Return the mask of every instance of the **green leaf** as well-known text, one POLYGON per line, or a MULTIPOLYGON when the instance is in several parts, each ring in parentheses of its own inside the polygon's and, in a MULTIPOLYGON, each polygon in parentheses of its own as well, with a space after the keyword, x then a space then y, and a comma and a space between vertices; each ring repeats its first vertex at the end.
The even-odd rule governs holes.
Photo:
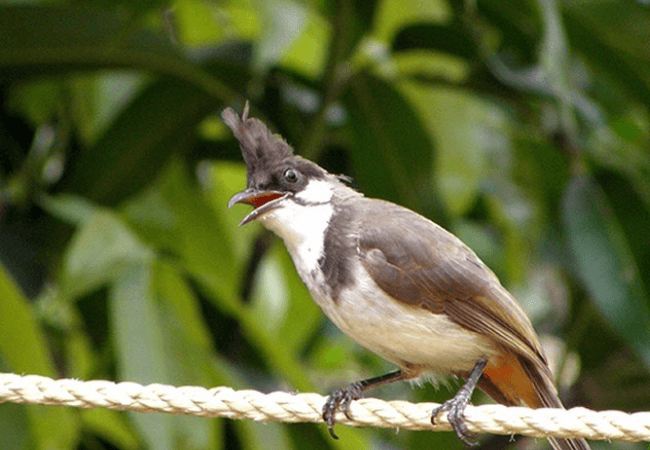
POLYGON ((48 74, 105 68, 134 68, 164 74, 184 81, 195 86, 215 99, 226 101, 233 99, 234 93, 218 79, 196 65, 179 53, 169 40, 164 39, 148 30, 134 28, 132 20, 127 10, 113 10, 77 5, 1 5, 0 13, 0 77, 10 79, 32 75, 42 76, 48 74))
POLYGON ((118 412, 100 408, 93 408, 95 409, 82 410, 81 415, 82 421, 85 428, 121 450, 134 450, 141 448, 141 444, 134 432, 128 425, 125 420, 125 416, 118 412))
POLYGON ((203 92, 190 84, 167 79, 156 82, 143 89, 123 111, 95 144, 84 152, 76 162, 71 177, 70 185, 71 189, 101 203, 114 205, 152 181, 174 153, 183 152, 194 140, 194 129, 200 122, 215 106, 214 101, 203 92))
POLYGON ((573 253, 576 265, 575 270, 589 293, 595 305, 612 328, 638 353, 648 366, 650 366, 650 301, 640 278, 637 266, 619 223, 600 188, 590 179, 584 176, 573 178, 564 196, 562 212, 569 246, 573 253))
POLYGON ((281 59, 289 47, 301 33, 308 14, 307 7, 302 3, 291 0, 260 0, 256 2, 262 23, 262 34, 254 50, 253 62, 254 66, 260 69, 266 69, 281 59))
MULTIPOLYGON (((164 346, 164 335, 159 312, 155 299, 152 282, 152 267, 150 263, 132 263, 128 270, 123 270, 111 287, 109 302, 110 319, 119 375, 120 379, 142 383, 172 383, 168 373, 167 356, 164 346)), ((129 415, 147 443, 147 447, 166 450, 177 448, 174 441, 174 417, 166 414, 152 414, 130 413, 129 415)))
POLYGON ((428 50, 408 50, 410 51, 400 52, 393 55, 392 62, 394 63, 395 69, 402 79, 417 80, 433 84, 450 84, 455 85, 467 82, 470 74, 470 67, 466 60, 450 55, 428 50))
MULTIPOLYGON (((231 233, 225 230, 225 217, 212 208, 205 193, 197 188, 187 174, 187 170, 181 163, 173 162, 160 180, 160 188, 162 195, 174 218, 175 239, 170 243, 172 251, 178 255, 182 264, 193 277, 205 284, 213 294, 210 298, 219 306, 228 310, 237 310, 240 306, 238 298, 239 275, 243 267, 243 261, 235 256, 231 233)), ((220 209, 225 212, 226 203, 220 209)))
MULTIPOLYGON (((160 327, 164 330, 163 342, 169 377, 175 385, 192 385, 211 386, 215 384, 225 384, 227 375, 218 371, 222 361, 215 361, 214 352, 210 334, 201 316, 200 305, 187 284, 174 267, 164 263, 154 265, 154 288, 161 319, 160 327)), ((176 442, 178 447, 191 449, 212 448, 216 449, 218 441, 222 443, 220 423, 213 423, 202 418, 178 416, 174 421, 176 442)))
MULTIPOLYGON (((6 271, 4 267, 0 265, 0 323, 0 357, 9 369, 17 373, 28 373, 49 376, 56 376, 54 365, 48 352, 48 347, 45 335, 34 315, 33 311, 28 301, 6 271)), ((79 438, 79 428, 71 411, 63 408, 48 408, 41 406, 30 406, 26 408, 31 430, 32 436, 37 448, 70 448, 75 446, 79 438)))
POLYGON ((427 49, 450 54, 463 58, 472 59, 476 58, 478 53, 474 42, 463 29, 461 24, 456 22, 448 24, 420 23, 411 25, 401 30, 396 36, 392 44, 392 48, 394 52, 398 52, 411 51, 417 49, 427 49))
POLYGON ((411 105, 392 84, 368 74, 360 74, 351 81, 350 91, 344 100, 350 116, 347 131, 351 139, 350 148, 354 149, 350 155, 354 168, 354 175, 367 195, 391 200, 421 210, 425 200, 432 197, 430 182, 433 154, 433 145, 420 117, 411 105))
POLYGON ((71 304, 58 301, 56 306, 48 308, 48 298, 42 295, 39 300, 39 304, 42 315, 62 328, 67 327, 64 346, 67 375, 75 378, 84 379, 89 379, 96 376, 97 359, 95 351, 95 346, 89 335, 83 327, 78 313, 71 304), (65 312, 73 318, 66 317, 61 320, 59 317, 64 315, 65 312), (60 322, 53 322, 58 319, 60 322))
MULTIPOLYGON (((640 101, 648 105, 650 104, 650 50, 646 44, 650 38, 650 10, 640 2, 620 2, 616 0, 574 0, 563 3, 563 10, 567 24, 566 31, 576 52, 585 58, 598 79, 605 78, 627 94, 624 105, 629 107, 629 100, 640 101)), ((603 96, 602 88, 594 93, 603 96)))
POLYGON ((416 22, 424 22, 431 23, 448 21, 451 14, 450 8, 446 1, 438 0, 431 0, 424 2, 417 0, 405 0, 400 2, 388 1, 379 2, 381 3, 375 18, 374 31, 374 35, 378 38, 386 42, 391 41, 394 35, 406 25, 416 22))
MULTIPOLYGON (((488 51, 482 57, 493 55, 498 51, 512 53, 521 65, 532 64, 537 60, 539 51, 538 42, 542 32, 542 26, 538 8, 534 1, 514 2, 502 2, 480 1, 480 10, 469 14, 463 14, 462 10, 456 8, 457 15, 466 25, 465 33, 474 35, 474 41, 480 40, 480 47, 482 51, 488 51)), ((464 12, 471 12, 465 8, 464 12)))
POLYGON ((166 263, 158 263, 155 267, 154 275, 155 289, 165 327, 169 332, 165 334, 174 338, 165 344, 177 355, 179 361, 179 372, 175 377, 181 383, 199 383, 204 384, 214 382, 212 375, 207 376, 213 372, 206 369, 213 357, 214 350, 210 333, 202 317, 199 302, 187 283, 175 267, 166 263))
POLYGON ((131 72, 101 72, 97 73, 81 74, 66 79, 65 88, 69 98, 71 117, 73 119, 75 128, 84 144, 88 146, 94 144, 98 137, 102 135, 115 118, 129 103, 149 79, 143 74, 131 72))
MULTIPOLYGON (((342 2, 329 2, 325 3, 323 8, 330 23, 332 32, 329 53, 328 63, 337 61, 341 62, 349 59, 354 59, 354 52, 359 50, 363 46, 362 41, 366 36, 368 30, 372 25, 376 16, 379 0, 353 0, 342 2)), ((331 82, 337 83, 339 81, 331 80, 331 82)))
POLYGON ((206 184, 206 198, 211 208, 218 216, 223 225, 220 229, 223 241, 227 242, 232 247, 236 261, 248 258, 253 240, 260 231, 254 227, 238 227, 240 222, 249 209, 239 206, 227 210, 228 199, 244 188, 246 181, 246 167, 241 163, 221 162, 211 162, 206 168, 206 174, 209 175, 209 180, 206 184))
POLYGON ((585 150, 589 152, 589 156, 600 165, 625 176, 633 185, 648 209, 650 209, 650 154, 647 150, 647 143, 650 138, 650 131, 641 129, 635 122, 636 120, 645 126, 645 118, 641 115, 638 117, 620 117, 614 122, 595 130, 585 150))
POLYGON ((26 408, 22 405, 6 403, 0 407, 0 448, 13 449, 29 449, 34 447, 30 445, 29 421, 26 408))
POLYGON ((63 193, 55 196, 44 195, 39 198, 39 205, 50 214, 60 220, 69 224, 80 226, 98 211, 98 206, 89 201, 83 197, 75 195, 63 193))
POLYGON ((133 263, 144 262, 152 257, 151 251, 143 245, 127 226, 110 211, 100 210, 88 219, 76 233, 66 251, 63 262, 63 269, 61 275, 61 286, 62 294, 72 299, 84 294, 112 280, 133 263))
POLYGON ((251 297, 252 299, 250 307, 258 317, 264 317, 264 320, 260 323, 270 335, 277 334, 280 327, 286 319, 290 301, 289 291, 284 278, 282 266, 275 255, 267 255, 260 264, 256 273, 251 297))
POLYGON ((208 2, 201 0, 180 0, 175 2, 173 10, 175 22, 179 39, 185 45, 196 47, 209 45, 223 38, 225 33, 224 27, 219 27, 220 16, 223 12, 224 5, 208 2))
POLYGON ((9 92, 9 97, 7 101, 7 105, 10 110, 20 114, 31 122, 36 127, 46 122, 54 120, 58 110, 64 98, 63 88, 60 80, 45 79, 39 79, 27 83, 15 84, 9 92))
POLYGON ((543 71, 545 80, 557 101, 562 128, 573 145, 577 144, 578 126, 574 112, 574 104, 581 94, 580 89, 573 81, 571 74, 569 46, 559 6, 557 0, 538 0, 544 25, 544 34, 540 52, 540 67, 543 71))
MULTIPOLYGON (((124 210, 129 221, 142 237, 159 249, 170 252, 178 257, 179 261, 189 274, 210 290, 210 299, 219 307, 231 312, 239 310, 239 274, 243 269, 245 257, 250 250, 249 244, 254 233, 253 229, 239 229, 237 225, 242 211, 227 211, 227 198, 240 189, 246 177, 240 165, 233 176, 229 169, 212 171, 208 165, 201 168, 208 188, 204 191, 199 189, 189 175, 185 166, 178 161, 172 161, 152 186, 126 204, 124 210)), ((237 167, 231 163, 226 167, 237 167)))
POLYGON ((311 297, 304 284, 299 277, 294 265, 287 251, 278 243, 270 256, 276 258, 282 269, 287 291, 287 298, 288 304, 284 320, 278 332, 280 338, 290 351, 298 354, 302 352, 309 339, 313 337, 325 319, 324 315, 311 297))
POLYGON ((453 216, 459 216, 467 212, 473 205, 480 190, 480 185, 490 167, 490 155, 508 148, 506 115, 494 104, 462 90, 443 87, 431 87, 427 85, 412 83, 404 83, 403 91, 420 112, 419 116, 426 126, 436 145, 435 161, 430 167, 435 167, 435 175, 434 179, 443 202, 453 216))
POLYGON ((267 253, 257 272, 253 287, 251 307, 259 317, 263 317, 262 325, 270 333, 276 336, 283 343, 283 347, 290 353, 300 353, 307 340, 314 335, 324 319, 322 312, 318 308, 300 279, 287 251, 280 242, 276 242, 267 253))
POLYGON ((279 62, 282 67, 296 73, 302 74, 309 78, 316 79, 322 72, 326 62, 327 52, 327 46, 329 42, 331 34, 331 30, 326 20, 312 8, 309 8, 300 34, 295 38, 282 57, 279 62))

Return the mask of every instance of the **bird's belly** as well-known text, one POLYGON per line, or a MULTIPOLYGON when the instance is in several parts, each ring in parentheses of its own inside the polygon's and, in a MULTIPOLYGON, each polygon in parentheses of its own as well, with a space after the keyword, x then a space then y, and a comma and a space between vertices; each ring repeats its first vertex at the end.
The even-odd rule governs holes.
POLYGON ((453 322, 444 314, 436 314, 416 306, 411 306, 397 301, 386 294, 375 283, 360 265, 355 276, 355 285, 342 291, 336 302, 326 296, 322 289, 310 289, 316 301, 331 320, 343 331, 363 346, 386 359, 402 367, 416 367, 423 371, 441 375, 470 371, 479 358, 498 353, 492 341, 453 322))

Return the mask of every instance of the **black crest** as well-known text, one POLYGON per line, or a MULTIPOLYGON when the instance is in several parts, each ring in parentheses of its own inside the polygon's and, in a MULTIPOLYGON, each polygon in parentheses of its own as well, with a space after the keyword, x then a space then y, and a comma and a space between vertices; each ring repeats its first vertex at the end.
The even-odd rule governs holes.
POLYGON ((265 169, 279 162, 293 157, 293 150, 289 144, 280 136, 272 133, 264 123, 256 118, 248 117, 249 109, 247 102, 241 117, 231 108, 226 108, 222 113, 222 118, 224 122, 232 131, 234 135, 239 142, 243 157, 248 169, 248 173, 252 174, 265 169))
POLYGON ((326 176, 327 172, 314 163, 293 154, 293 148, 279 135, 273 134, 262 121, 248 116, 249 110, 247 103, 241 116, 231 108, 227 108, 223 111, 221 116, 224 122, 232 131, 235 137, 239 142, 243 157, 247 167, 248 187, 269 188, 285 191, 298 191, 306 185, 308 178, 322 178, 326 176), (288 168, 294 168, 296 179, 289 183, 283 179, 283 175, 288 168))

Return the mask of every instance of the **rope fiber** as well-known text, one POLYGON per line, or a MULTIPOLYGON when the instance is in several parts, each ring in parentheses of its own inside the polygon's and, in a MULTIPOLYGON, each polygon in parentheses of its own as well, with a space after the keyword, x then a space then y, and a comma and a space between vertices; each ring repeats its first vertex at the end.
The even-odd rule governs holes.
MULTIPOLYGON (((273 392, 266 394, 253 390, 234 390, 228 387, 216 387, 209 389, 193 386, 176 387, 162 384, 143 385, 131 382, 116 383, 102 380, 82 381, 71 379, 53 379, 41 376, 0 373, 0 402, 65 406, 83 408, 95 408, 100 407, 124 411, 153 412, 261 421, 322 423, 321 410, 327 397, 312 393, 273 392)), ((650 412, 627 413, 619 411, 594 411, 580 407, 567 410, 550 408, 534 409, 491 404, 478 406, 468 406, 464 414, 469 431, 507 435, 518 434, 535 437, 582 438, 597 440, 650 441, 650 412)), ((404 401, 385 401, 373 398, 364 398, 351 403, 349 419, 342 413, 337 414, 337 423, 355 426, 395 428, 414 430, 451 430, 446 414, 441 414, 433 427, 430 421, 431 410, 438 405, 434 403, 411 403, 404 401)))

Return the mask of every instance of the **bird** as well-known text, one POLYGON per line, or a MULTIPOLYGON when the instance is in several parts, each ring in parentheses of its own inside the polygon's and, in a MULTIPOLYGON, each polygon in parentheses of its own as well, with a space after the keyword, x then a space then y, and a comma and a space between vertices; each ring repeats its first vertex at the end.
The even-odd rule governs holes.
MULTIPOLYGON (((239 225, 257 221, 282 239, 298 273, 316 303, 337 327, 362 346, 397 366, 397 370, 350 384, 331 393, 323 406, 322 416, 333 438, 336 412, 341 410, 348 418, 351 401, 361 398, 368 389, 394 382, 427 378, 440 381, 454 375, 465 380, 458 393, 431 412, 431 423, 444 411, 456 435, 467 445, 476 444, 475 436, 469 431, 464 418, 464 410, 477 386, 497 402, 507 405, 562 408, 547 360, 530 320, 514 298, 473 251, 452 233, 414 211, 384 200, 369 198, 349 186, 347 177, 330 173, 315 163, 294 153, 293 149, 280 135, 272 133, 262 121, 249 116, 248 101, 241 115, 231 108, 225 108, 220 116, 238 141, 247 170, 246 188, 232 196, 227 207, 244 203, 253 207, 239 225)), ((554 449, 590 449, 583 439, 558 439, 550 437, 549 441, 554 449)))

